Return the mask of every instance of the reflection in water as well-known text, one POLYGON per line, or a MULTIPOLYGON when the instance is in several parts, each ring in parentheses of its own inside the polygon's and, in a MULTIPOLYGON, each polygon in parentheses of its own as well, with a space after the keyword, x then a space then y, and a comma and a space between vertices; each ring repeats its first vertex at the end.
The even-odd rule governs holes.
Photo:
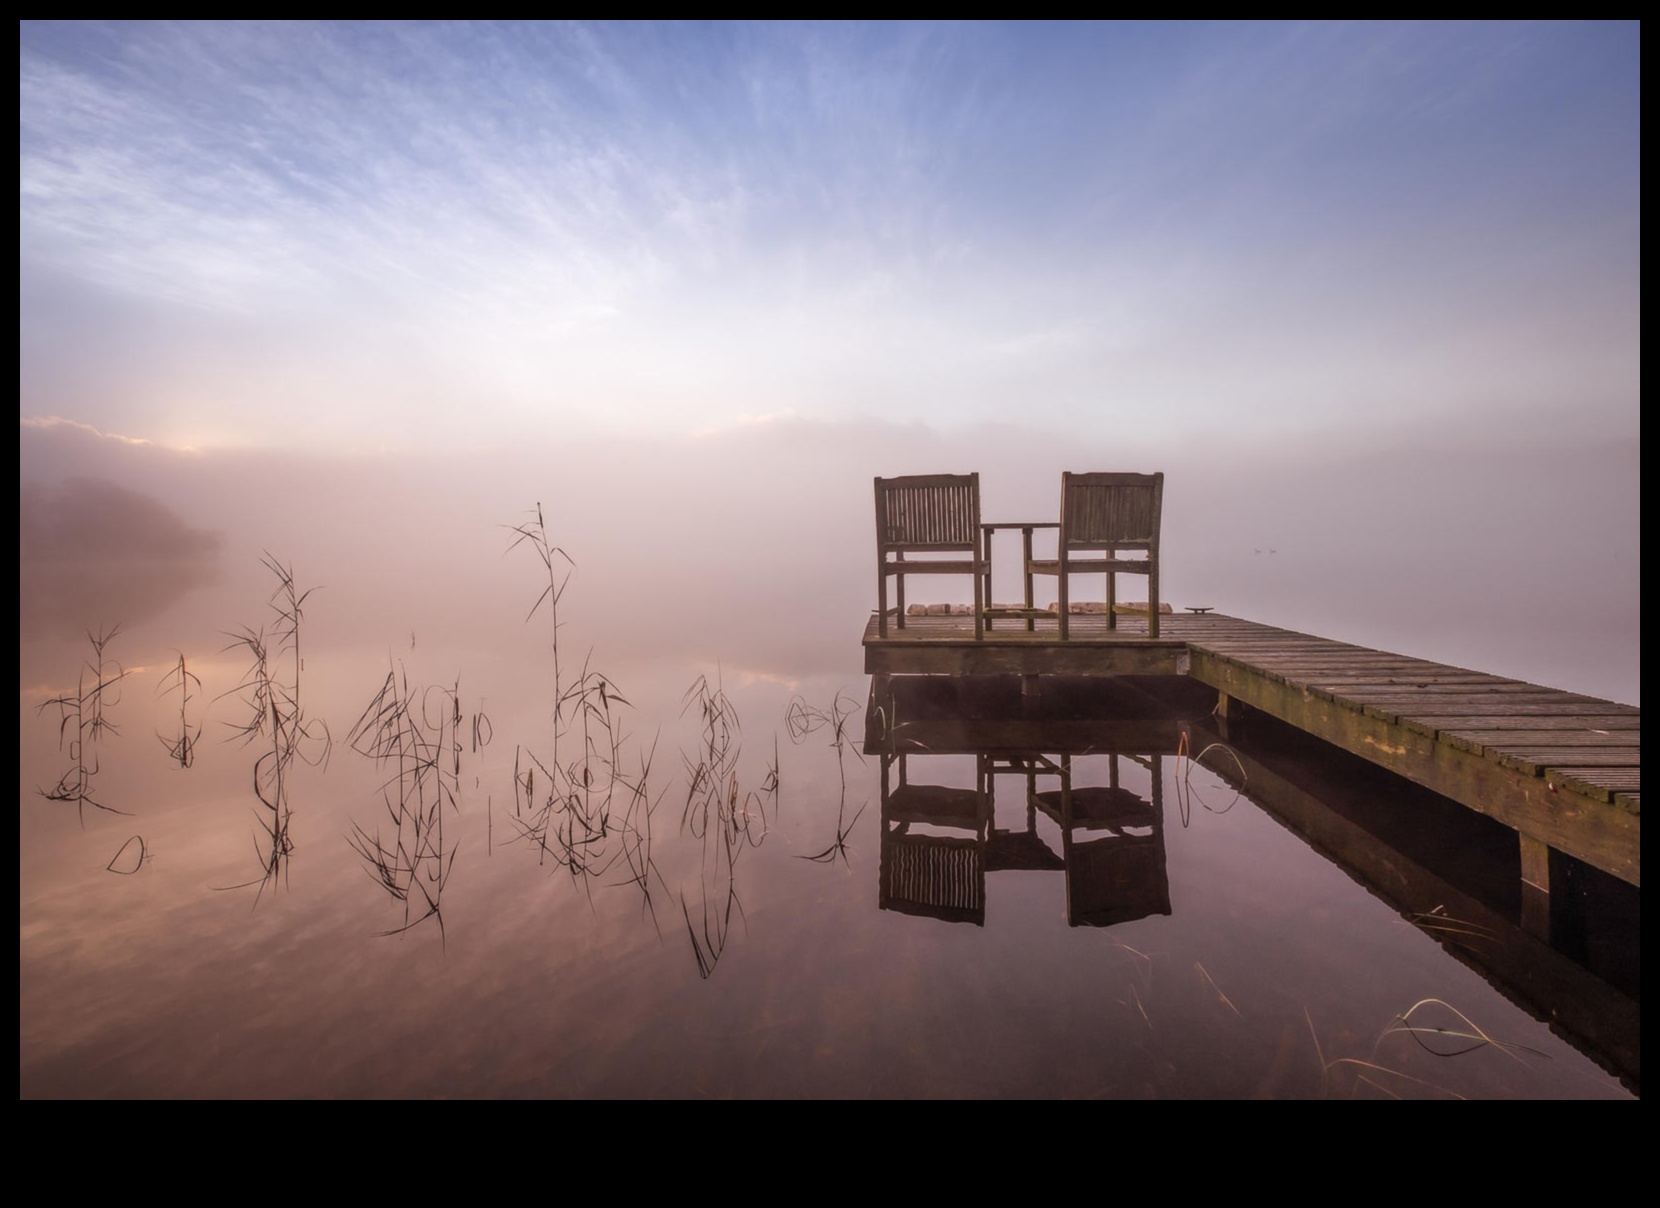
MULTIPOLYGON (((1559 857, 1558 887, 1551 895, 1547 937, 1524 922, 1515 836, 1506 828, 1358 759, 1330 752, 1317 741, 1267 717, 1253 715, 1244 733, 1231 729, 1230 759, 1213 761, 1211 769, 1373 892, 1451 955, 1636 1087, 1640 1084, 1640 891, 1568 857, 1559 857)), ((1222 741, 1201 723, 1192 728, 1200 745, 1222 741)), ((1470 1027, 1464 1033, 1484 1044, 1482 1029, 1470 1027)))
MULTIPOLYGON (((1516 1097, 1627 1093, 1533 1016, 1552 1018, 1634 1088, 1640 1075, 1640 1023, 1600 898, 1554 949, 1518 930, 1514 852, 1395 781, 1297 745, 1265 724, 1221 735, 1207 721, 1215 699, 1177 684, 988 681, 905 684, 863 717, 864 758, 847 678, 793 682, 678 662, 629 668, 626 704, 609 674, 566 664, 551 706, 546 659, 467 673, 507 743, 484 745, 493 723, 461 714, 455 663, 423 624, 420 644, 394 665, 368 643, 332 654, 308 627, 305 704, 316 717, 364 718, 352 744, 376 759, 340 758, 294 792, 292 886, 259 907, 211 892, 245 861, 244 834, 224 805, 246 794, 247 762, 234 749, 207 743, 187 772, 143 732, 178 724, 177 699, 132 691, 117 718, 144 739, 105 742, 99 784, 141 827, 89 809, 85 826, 33 796, 32 776, 58 762, 50 723, 23 715, 25 805, 20 897, 20 1091, 21 1095, 722 1095, 1214 1097, 1427 1094, 1516 1097), (527 819, 557 785, 568 828, 552 824, 491 855, 492 814, 527 819), (547 745, 550 707, 560 736, 557 761, 547 745), (651 822, 666 798, 670 825, 651 822)), ((206 688, 191 725, 216 726, 243 667, 191 657, 206 688)), ((164 634, 128 665, 153 685, 178 665, 164 634)), ((508 651, 525 645, 524 608, 506 608, 498 641, 508 651)))
POLYGON ((25 482, 20 485, 20 631, 25 640, 48 634, 74 638, 89 619, 120 619, 130 627, 157 616, 192 591, 218 578, 220 537, 192 527, 159 500, 109 481, 82 477, 55 483, 25 482))
POLYGON ((847 815, 848 793, 846 756, 850 749, 849 724, 860 706, 838 691, 829 708, 822 709, 811 706, 800 696, 793 697, 786 711, 785 723, 792 742, 799 746, 810 735, 823 731, 830 734, 830 747, 836 752, 838 785, 836 821, 833 840, 822 851, 800 857, 818 863, 830 863, 839 859, 845 864, 848 859, 847 841, 868 803, 862 803, 849 820, 847 815))
POLYGON ((106 866, 107 871, 121 875, 133 875, 140 871, 144 865, 154 859, 141 835, 133 835, 121 846, 106 866))
POLYGON ((1013 693, 1016 681, 936 683, 898 678, 872 703, 866 748, 882 752, 882 908, 985 925, 987 873, 1018 871, 1058 872, 1064 875, 1066 916, 1069 925, 1105 927, 1172 911, 1164 838, 1164 757, 1185 750, 1185 732, 1176 721, 1145 714, 1152 700, 1121 702, 1144 710, 1114 717, 1114 701, 1100 698, 1088 710, 1061 694, 1048 709, 1030 695, 1013 693), (913 762, 939 763, 954 755, 973 757, 973 787, 916 782, 913 762), (1014 780, 1012 825, 999 824, 997 803, 999 783, 1014 780), (1124 769, 1136 768, 1138 792, 1127 786, 1124 769), (1039 832, 1039 817, 1051 825, 1051 839, 1039 832))
POLYGON ((1063 872, 1069 925, 1103 927, 1172 911, 1163 837, 1163 764, 1161 754, 1129 755, 1114 751, 1100 756, 1108 782, 1098 785, 1081 783, 1082 763, 1090 755, 1067 753, 976 751, 974 788, 915 783, 910 774, 913 753, 903 751, 882 754, 882 851, 880 905, 885 909, 985 925, 987 873, 1012 870, 1063 872), (999 778, 1017 778, 1024 827, 997 826, 996 787, 999 778), (1147 797, 1131 791, 1120 783, 1120 759, 1132 760, 1150 773, 1147 797), (1040 814, 1058 828, 1058 852, 1040 835, 1037 824, 1040 814))
POLYGON ((105 735, 119 733, 104 711, 106 707, 119 703, 119 685, 128 675, 120 663, 106 655, 107 645, 120 633, 119 626, 87 636, 93 655, 82 664, 75 691, 45 701, 38 711, 54 709, 58 712, 58 749, 67 753, 70 765, 52 787, 37 790, 48 801, 75 803, 79 821, 84 828, 86 807, 115 814, 124 812, 96 799, 93 784, 100 764, 94 749, 105 735))
POLYGON ((193 695, 200 696, 202 689, 201 680, 189 670, 184 654, 180 652, 176 666, 163 679, 157 690, 159 695, 167 696, 177 694, 179 699, 179 710, 177 728, 173 737, 157 734, 170 759, 182 769, 188 769, 193 765, 201 730, 200 721, 192 722, 190 708, 193 695))
POLYGON ((1109 717, 1057 726, 1062 719, 1035 717, 1028 701, 1017 715, 998 717, 995 710, 942 710, 912 696, 916 686, 898 680, 873 711, 909 719, 890 728, 872 727, 872 740, 881 750, 881 907, 984 926, 986 919, 986 874, 1017 869, 1065 874, 1067 924, 1101 928, 1170 911, 1170 884, 1164 845, 1164 757, 1183 749, 1184 734, 1177 723, 1109 717), (971 789, 917 782, 910 770, 916 760, 937 763, 953 754, 973 756, 974 782, 971 789), (998 825, 998 784, 1014 781, 1014 826, 998 825), (1138 769, 1142 792, 1132 792, 1121 777, 1125 764, 1138 769), (1039 834, 1039 816, 1052 823, 1052 841, 1039 834), (1037 751, 1027 745, 1045 737, 1052 742, 1037 751))
POLYGON ((519 836, 536 850, 539 862, 564 869, 591 899, 593 883, 622 865, 627 881, 641 893, 642 908, 657 925, 653 883, 663 884, 652 857, 652 819, 655 803, 648 790, 655 744, 639 756, 637 771, 625 761, 630 738, 624 727, 623 711, 631 707, 614 682, 585 662, 577 675, 567 680, 561 658, 560 608, 575 562, 550 538, 539 502, 533 519, 511 527, 510 552, 525 546, 541 565, 545 584, 525 619, 530 623, 546 607, 553 703, 552 720, 544 756, 524 744, 515 747, 512 822, 519 836))
POLYGON ((349 733, 347 743, 389 775, 381 793, 389 831, 369 830, 354 821, 348 841, 361 858, 371 877, 403 909, 402 925, 381 934, 399 934, 431 918, 443 936, 442 896, 457 854, 454 842, 446 843, 445 816, 459 810, 462 716, 459 685, 411 690, 406 674, 394 668, 349 733))
MULTIPOLYGON (((874 692, 866 749, 881 752, 882 846, 878 903, 883 910, 986 926, 990 873, 1064 873, 1066 920, 1072 926, 1114 927, 1173 912, 1164 818, 1165 756, 1175 755, 1174 787, 1183 831, 1195 825, 1194 805, 1219 820, 1250 799, 1515 1001, 1558 1027, 1634 1087, 1641 1081, 1636 934, 1640 902, 1591 869, 1566 870, 1568 884, 1595 882, 1600 895, 1553 894, 1555 944, 1543 943, 1521 923, 1514 834, 1487 819, 1263 717, 1223 735, 1208 729, 1205 708, 1192 708, 1196 721, 1169 719, 1171 685, 1046 683, 1035 695, 1014 682, 900 678, 874 692), (999 816, 998 785, 1015 780, 1013 826, 999 816), (1140 768, 1135 790, 1123 781, 1125 768, 1140 768), (964 759, 971 761, 972 783, 960 783, 964 759)), ((1409 1041, 1439 1058, 1490 1048, 1513 1057, 1535 1050, 1494 1036, 1442 997, 1425 997, 1404 1008, 1375 1038, 1366 1056, 1328 1055, 1312 1018, 1307 1020, 1327 1093, 1442 1094, 1441 1083, 1391 1067, 1383 1055, 1409 1041)), ((1143 1018, 1147 954, 1125 944, 1139 971, 1125 998, 1143 1018)), ((1218 1003, 1238 1015, 1240 1010, 1201 962, 1192 969, 1218 1003)))
POLYGON ((700 675, 683 698, 682 717, 690 712, 698 719, 700 740, 695 752, 681 752, 687 775, 687 794, 682 813, 681 831, 700 842, 699 874, 697 880, 698 917, 695 923, 687 893, 681 892, 682 911, 701 979, 709 979, 725 950, 735 913, 742 918, 736 875, 737 862, 746 850, 760 847, 767 835, 769 807, 776 815, 777 770, 775 762, 759 791, 743 789, 737 772, 741 728, 737 711, 721 686, 700 675))
POLYGON ((260 808, 254 812, 263 834, 256 836, 256 849, 261 862, 261 877, 229 888, 257 885, 260 896, 266 887, 287 883, 288 860, 293 852, 291 782, 298 761, 314 766, 327 763, 333 742, 325 722, 307 717, 300 694, 304 664, 301 642, 304 604, 312 590, 299 591, 291 568, 266 553, 261 561, 279 582, 267 602, 275 616, 270 629, 244 627, 231 648, 245 651, 250 663, 235 693, 248 709, 245 720, 231 726, 244 745, 262 747, 253 768, 253 788, 260 808))

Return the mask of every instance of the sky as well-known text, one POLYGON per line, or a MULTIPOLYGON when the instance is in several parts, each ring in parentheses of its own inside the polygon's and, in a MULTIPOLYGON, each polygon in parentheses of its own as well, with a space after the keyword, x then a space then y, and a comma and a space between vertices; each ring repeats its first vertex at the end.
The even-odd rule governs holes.
POLYGON ((981 470, 989 515, 1052 513, 1059 469, 1165 469, 1168 528, 1187 541, 1165 582, 1234 611, 1320 590, 1323 566, 1343 606, 1258 620, 1330 625, 1388 598, 1389 625, 1355 625, 1356 640, 1399 637, 1401 602, 1439 590, 1421 560, 1426 542, 1480 632, 1480 599, 1531 600, 1534 631, 1580 623, 1614 639, 1604 661, 1631 667, 1618 691, 1635 700, 1640 472, 1640 26, 1628 24, 409 25, 23 23, 20 27, 20 422, 25 500, 45 508, 66 480, 112 483, 177 512, 182 533, 221 533, 225 554, 254 564, 280 509, 246 519, 201 484, 319 482, 308 507, 341 516, 345 482, 439 466, 478 518, 561 496, 576 538, 627 543, 630 522, 672 512, 680 551, 739 516, 776 552, 794 538, 786 517, 833 516, 845 606, 864 604, 872 474, 981 470), (1248 589, 1266 557, 1307 561, 1278 594, 1248 589))

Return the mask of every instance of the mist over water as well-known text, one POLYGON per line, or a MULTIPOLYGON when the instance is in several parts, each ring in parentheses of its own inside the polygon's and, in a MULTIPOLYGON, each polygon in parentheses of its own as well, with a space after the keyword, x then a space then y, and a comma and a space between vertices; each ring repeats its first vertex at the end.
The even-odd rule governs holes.
MULTIPOLYGON (((368 647, 406 645, 410 630, 485 658, 504 649, 499 632, 520 620, 524 571, 505 556, 507 529, 542 504, 551 536, 574 562, 570 624, 613 665, 674 655, 776 676, 858 670, 857 636, 874 602, 871 480, 875 475, 980 470, 986 519, 1052 519, 1061 471, 1087 465, 1166 472, 1164 594, 1179 607, 1200 604, 1254 620, 1631 703, 1639 703, 1640 458, 1632 442, 1561 436, 1545 451, 1481 434, 1447 444, 1441 430, 1407 430, 1366 447, 1193 442, 1125 446, 1021 428, 935 429, 879 423, 783 421, 694 438, 545 441, 447 456, 181 452, 114 441, 68 425, 23 429, 23 647, 25 680, 46 630, 75 640, 83 629, 116 622, 163 649, 208 643, 265 594, 258 558, 267 550, 319 587, 316 641, 368 647), (60 566, 105 566, 112 539, 133 564, 125 600, 100 585, 76 603, 55 600, 60 566), (153 580, 181 597, 168 629, 148 638, 153 580), (142 542, 120 535, 138 524, 151 533, 142 542), (56 535, 73 521, 94 533, 56 535), (168 540, 188 546, 187 556, 163 551, 168 540)), ((966 585, 945 578, 934 590, 966 596, 966 585)))
MULTIPOLYGON (((1552 873, 1552 949, 1522 919, 1516 835, 1259 722, 1227 726, 1193 684, 927 682, 868 710, 859 639, 875 601, 872 478, 977 471, 986 522, 1054 521, 1062 472, 1163 472, 1162 596, 1167 602, 1636 705, 1640 701, 1641 27, 1630 23, 215 23, 22 21, 20 31, 20 1088, 22 1095, 1616 1096, 1640 1090, 1640 892, 1575 863, 1552 873)), ((1020 598, 1013 545, 999 548, 993 602, 1020 598)), ((969 585, 939 577, 930 602, 964 602, 969 585)))
MULTIPOLYGON (((1323 1060, 1367 1054, 1396 1014, 1429 997, 1481 1014, 1484 1029, 1550 1055, 1519 1063, 1498 1047, 1448 1071, 1391 1051, 1403 1069, 1480 1096, 1622 1094, 1617 1084, 1250 804, 1178 822, 1166 799, 1171 912, 1109 928, 1070 927, 1060 878, 1038 871, 993 874, 981 928, 878 911, 879 761, 858 755, 862 710, 840 750, 823 727, 791 740, 791 701, 822 712, 866 703, 858 637, 874 603, 871 478, 881 473, 981 471, 987 519, 1051 519, 1062 468, 1166 471, 1164 595, 1171 601, 1637 704, 1637 454, 1589 442, 1543 454, 1400 444, 1317 456, 1178 445, 1118 449, 1026 431, 782 422, 694 438, 568 442, 439 457, 186 453, 114 441, 70 426, 23 428, 20 636, 20 1084, 23 1095, 1321 1095, 1323 1060), (559 607, 561 683, 591 669, 627 701, 618 728, 630 773, 650 764, 656 887, 648 899, 618 865, 584 882, 541 859, 513 821, 515 748, 546 750, 554 699, 545 571, 511 538, 539 504, 571 574, 559 607), (442 921, 385 938, 404 921, 346 839, 381 815, 390 775, 343 742, 390 670, 420 690, 452 686, 464 717, 488 716, 490 743, 462 754, 442 921), (272 625, 269 556, 292 570, 304 600, 304 705, 335 737, 328 766, 294 768, 292 852, 280 881, 261 890, 253 749, 228 740, 248 662, 229 635, 272 625), (100 799, 123 815, 42 799, 66 760, 49 700, 73 689, 92 633, 120 625, 108 653, 129 673, 113 693, 95 775, 100 799), (742 732, 720 789, 758 817, 736 860, 721 866, 685 818, 700 726, 684 695, 700 676, 730 695, 742 732), (178 724, 178 699, 157 692, 182 652, 202 689, 187 711, 203 730, 194 767, 169 766, 163 740, 178 724), (129 877, 104 868, 134 834, 150 857, 129 877), (711 954, 706 911, 725 909, 727 880, 739 905, 711 954), (1548 460, 1557 490, 1536 489, 1548 460)), ((971 783, 972 759, 941 756, 926 775, 971 783)), ((1235 790, 1204 767, 1192 774, 1206 800, 1228 803, 1235 790)))

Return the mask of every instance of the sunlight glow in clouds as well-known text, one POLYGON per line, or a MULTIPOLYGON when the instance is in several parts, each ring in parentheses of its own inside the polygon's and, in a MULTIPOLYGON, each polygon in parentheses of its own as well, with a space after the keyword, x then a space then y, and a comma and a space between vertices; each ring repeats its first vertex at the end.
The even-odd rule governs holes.
POLYGON ((171 443, 418 449, 583 431, 692 432, 775 412, 955 424, 993 419, 1168 437, 1240 424, 1278 433, 1571 409, 1602 429, 1636 431, 1640 278, 1638 26, 444 26, 23 24, 20 43, 20 408, 171 443))

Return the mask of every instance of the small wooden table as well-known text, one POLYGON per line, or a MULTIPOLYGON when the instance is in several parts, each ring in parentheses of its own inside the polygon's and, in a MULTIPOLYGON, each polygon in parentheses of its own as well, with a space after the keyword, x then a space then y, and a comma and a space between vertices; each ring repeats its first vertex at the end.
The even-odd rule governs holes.
POLYGON ((1059 529, 1059 522, 982 522, 982 558, 985 568, 983 613, 987 630, 991 630, 994 619, 1024 619, 1027 632, 1035 631, 1035 620, 1052 616, 1050 610, 1035 607, 1033 591, 1033 575, 1030 569, 1033 558, 1033 532, 1039 529, 1059 529), (995 531, 1019 529, 1022 533, 1023 605, 1016 607, 996 607, 992 605, 992 538, 995 531))

